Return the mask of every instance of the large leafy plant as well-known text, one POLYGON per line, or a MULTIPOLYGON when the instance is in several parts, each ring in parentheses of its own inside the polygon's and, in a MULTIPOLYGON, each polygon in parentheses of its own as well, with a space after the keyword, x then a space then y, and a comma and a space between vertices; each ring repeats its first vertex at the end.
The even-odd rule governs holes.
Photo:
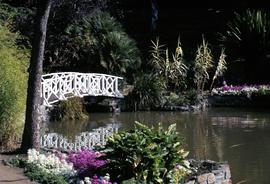
POLYGON ((120 181, 133 179, 139 182, 146 183, 173 183, 184 175, 178 176, 179 172, 174 172, 177 165, 185 162, 185 158, 188 153, 183 150, 183 139, 176 133, 176 123, 169 126, 168 130, 164 130, 160 123, 158 128, 150 128, 143 124, 135 121, 135 129, 130 131, 122 132, 113 135, 108 141, 103 150, 106 154, 106 158, 108 159, 107 172, 111 173, 115 180, 120 181), (176 175, 178 178, 175 179, 176 175))

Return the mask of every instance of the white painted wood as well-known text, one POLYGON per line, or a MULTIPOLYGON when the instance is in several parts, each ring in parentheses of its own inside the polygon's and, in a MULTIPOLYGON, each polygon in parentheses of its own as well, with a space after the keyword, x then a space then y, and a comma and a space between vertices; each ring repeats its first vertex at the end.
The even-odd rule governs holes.
POLYGON ((102 96, 118 98, 123 98, 123 96, 119 90, 119 80, 124 79, 121 77, 111 75, 95 73, 88 73, 66 72, 59 73, 54 73, 46 74, 42 76, 42 92, 41 96, 43 99, 43 106, 51 106, 55 103, 61 100, 65 100, 68 98, 78 96, 78 97, 89 96, 102 96))

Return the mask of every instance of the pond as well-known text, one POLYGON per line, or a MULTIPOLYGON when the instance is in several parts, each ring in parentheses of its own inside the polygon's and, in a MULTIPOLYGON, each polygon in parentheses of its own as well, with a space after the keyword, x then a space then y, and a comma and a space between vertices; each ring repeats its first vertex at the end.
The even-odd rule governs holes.
POLYGON ((197 159, 209 159, 217 161, 227 161, 231 170, 233 183, 251 183, 266 184, 270 183, 270 114, 270 110, 266 109, 221 108, 211 108, 203 112, 122 112, 118 114, 104 113, 92 113, 89 120, 85 121, 72 121, 47 123, 47 132, 54 132, 66 136, 71 139, 82 132, 92 131, 92 130, 110 125, 117 127, 121 130, 125 130, 132 129, 135 121, 143 122, 150 126, 157 126, 159 121, 166 129, 171 123, 176 123, 178 132, 185 138, 186 145, 186 149, 190 151, 189 157, 197 159))

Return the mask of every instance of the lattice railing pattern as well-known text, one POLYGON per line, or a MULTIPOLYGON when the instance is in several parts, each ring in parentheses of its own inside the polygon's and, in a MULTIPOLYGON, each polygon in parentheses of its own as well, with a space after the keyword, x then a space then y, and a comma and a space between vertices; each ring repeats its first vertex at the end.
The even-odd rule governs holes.
POLYGON ((55 133, 49 133, 42 136, 41 137, 40 144, 42 148, 55 149, 66 151, 75 151, 80 150, 83 148, 89 149, 93 149, 95 145, 96 146, 102 146, 106 144, 106 139, 114 133, 118 132, 119 126, 116 124, 112 124, 105 127, 97 128, 92 131, 88 132, 83 132, 79 134, 79 135, 75 137, 75 141, 71 141, 62 135, 55 133))
POLYGON ((43 105, 50 106, 54 103, 61 100, 65 100, 68 98, 76 96, 82 97, 85 96, 105 96, 109 97, 122 98, 123 96, 119 90, 119 80, 124 79, 121 77, 111 75, 94 73, 88 73, 66 72, 61 73, 56 73, 46 74, 42 76, 42 93, 41 95, 43 99, 43 105))

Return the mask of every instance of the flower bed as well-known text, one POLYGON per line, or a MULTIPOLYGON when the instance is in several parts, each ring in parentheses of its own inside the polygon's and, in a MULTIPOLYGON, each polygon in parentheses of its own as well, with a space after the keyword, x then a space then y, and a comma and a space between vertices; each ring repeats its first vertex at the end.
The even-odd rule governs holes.
POLYGON ((225 86, 218 88, 214 88, 212 91, 212 95, 218 95, 222 96, 227 95, 243 95, 249 97, 252 95, 259 95, 257 96, 265 95, 269 95, 270 93, 270 85, 250 85, 234 86, 230 85, 232 86, 225 86))
POLYGON ((124 184, 161 183, 168 183, 183 184, 192 179, 197 181, 197 175, 203 173, 200 166, 191 163, 187 158, 188 152, 183 149, 183 140, 176 131, 176 124, 171 125, 168 130, 164 130, 159 123, 159 129, 154 128, 150 128, 136 121, 135 129, 117 133, 108 139, 107 144, 103 147, 96 148, 96 150, 82 150, 74 152, 63 153, 55 150, 43 152, 39 152, 34 149, 28 150, 28 156, 26 160, 21 159, 13 162, 13 165, 24 167, 27 176, 33 180, 42 183, 50 183, 65 184, 69 183, 80 184, 113 184, 120 183, 124 184), (110 182, 112 180, 117 182, 110 182))

